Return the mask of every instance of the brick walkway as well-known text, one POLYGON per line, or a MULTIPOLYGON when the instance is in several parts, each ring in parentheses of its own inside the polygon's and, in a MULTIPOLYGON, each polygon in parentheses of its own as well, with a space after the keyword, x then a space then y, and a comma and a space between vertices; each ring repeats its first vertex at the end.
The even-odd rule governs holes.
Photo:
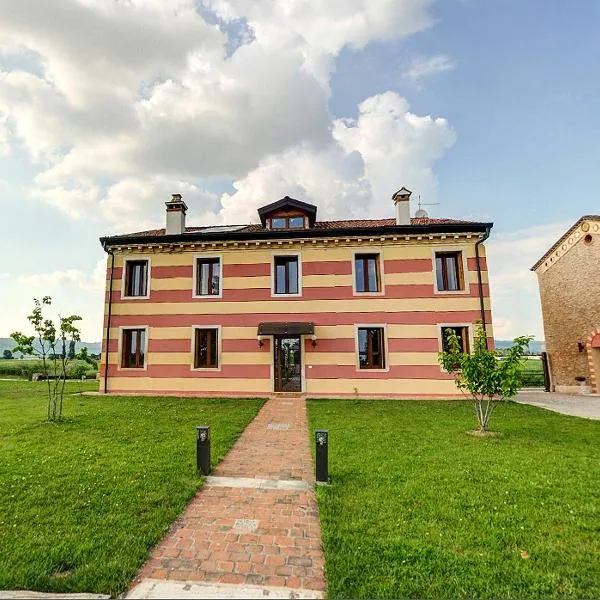
MULTIPOLYGON (((268 401, 231 450, 157 547, 141 571, 128 597, 146 597, 161 597, 166 591, 148 592, 148 580, 154 581, 158 590, 160 581, 187 582, 187 590, 196 583, 241 586, 256 586, 311 591, 315 593, 303 597, 320 597, 325 589, 324 568, 317 503, 312 485, 314 481, 312 461, 310 453, 305 403, 303 399, 277 399, 268 401)), ((248 587, 240 587, 240 597, 248 597, 248 587)), ((271 590, 270 597, 277 597, 277 590, 271 590)), ((196 587, 200 598, 203 588, 196 587)))

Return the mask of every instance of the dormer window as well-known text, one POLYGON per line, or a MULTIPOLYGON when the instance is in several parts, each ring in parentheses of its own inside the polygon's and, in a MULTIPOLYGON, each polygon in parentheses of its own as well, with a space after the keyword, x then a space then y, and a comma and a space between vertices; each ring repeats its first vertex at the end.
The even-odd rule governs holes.
POLYGON ((283 230, 293 230, 308 229, 314 226, 316 218, 317 207, 313 205, 286 196, 283 199, 258 209, 259 218, 264 229, 280 231, 283 230))

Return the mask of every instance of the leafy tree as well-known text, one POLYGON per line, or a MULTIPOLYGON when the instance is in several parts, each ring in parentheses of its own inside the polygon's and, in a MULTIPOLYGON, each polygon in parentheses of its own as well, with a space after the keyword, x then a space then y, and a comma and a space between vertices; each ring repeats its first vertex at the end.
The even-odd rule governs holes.
POLYGON ((20 352, 26 355, 36 355, 41 358, 43 373, 46 379, 48 400, 47 409, 47 421, 57 421, 62 419, 63 401, 64 391, 67 375, 67 366, 71 360, 67 354, 67 344, 73 342, 80 341, 80 332, 76 324, 82 318, 77 315, 71 315, 67 317, 59 317, 57 326, 51 319, 44 318, 44 308, 51 305, 51 297, 45 296, 42 300, 34 299, 34 308, 31 314, 27 317, 33 327, 35 334, 28 337, 19 331, 10 334, 16 345, 12 352, 20 352))
POLYGON ((70 340, 69 345, 68 353, 67 355, 68 359, 72 360, 74 359, 76 355, 75 348, 75 340, 70 340))
POLYGON ((11 351, 9 349, 5 349, 3 352, 3 358, 7 360, 13 359, 13 355, 11 351))
POLYGON ((473 406, 477 419, 479 433, 487 432, 490 418, 498 403, 513 398, 518 391, 520 384, 521 360, 534 336, 524 336, 515 338, 512 347, 506 349, 501 359, 498 351, 487 350, 486 333, 482 324, 478 322, 476 327, 473 354, 464 351, 455 330, 448 328, 444 333, 448 348, 439 354, 439 361, 444 369, 455 376, 457 387, 470 393, 473 401, 473 406))

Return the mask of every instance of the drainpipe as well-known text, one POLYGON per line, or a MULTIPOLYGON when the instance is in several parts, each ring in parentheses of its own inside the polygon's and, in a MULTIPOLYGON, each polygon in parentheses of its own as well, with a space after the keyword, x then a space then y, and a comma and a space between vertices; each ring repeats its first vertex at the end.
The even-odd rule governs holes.
POLYGON ((112 293, 115 257, 113 251, 108 249, 105 244, 104 249, 111 257, 110 272, 110 281, 108 291, 108 310, 106 330, 105 340, 106 339, 105 361, 104 384, 104 394, 108 393, 107 385, 108 377, 109 354, 110 329, 112 310, 112 293))
POLYGON ((479 294, 480 304, 481 320, 485 335, 486 349, 487 347, 489 350, 488 343, 486 322, 483 287, 480 257, 479 246, 490 237, 491 227, 487 227, 483 237, 475 244, 475 249, 477 269, 479 294))

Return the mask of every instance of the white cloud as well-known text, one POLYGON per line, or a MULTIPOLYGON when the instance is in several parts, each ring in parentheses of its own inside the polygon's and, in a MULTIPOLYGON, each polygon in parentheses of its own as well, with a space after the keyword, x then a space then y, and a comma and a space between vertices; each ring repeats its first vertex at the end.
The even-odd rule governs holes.
POLYGON ((277 2, 270 0, 204 0, 204 4, 212 9, 224 20, 245 19, 259 42, 277 52, 292 47, 300 49, 304 58, 304 68, 326 84, 333 64, 332 59, 346 46, 361 49, 373 40, 383 41, 403 38, 432 26, 434 21, 429 11, 432 0, 330 0, 326 2, 319 0, 288 0, 277 2))
POLYGON ((17 277, 17 283, 22 286, 26 286, 33 294, 37 293, 37 289, 43 290, 45 294, 52 293, 53 288, 57 288, 65 286, 70 286, 87 291, 100 291, 104 290, 105 283, 106 259, 102 258, 97 263, 95 267, 91 273, 86 273, 78 269, 55 270, 55 271, 37 274, 23 275, 17 277))
POLYGON ((544 339, 537 275, 529 270, 533 265, 558 239, 570 227, 571 223, 556 223, 495 235, 486 243, 490 275, 490 282, 495 334, 496 339, 512 339, 517 336, 531 334, 538 339, 544 339))
POLYGON ((209 223, 224 220, 236 222, 252 217, 257 205, 285 193, 297 193, 320 204, 322 215, 390 213, 389 198, 395 188, 406 184, 434 198, 436 183, 431 166, 455 140, 447 121, 410 113, 406 102, 394 93, 377 95, 362 102, 357 121, 332 120, 328 107, 330 77, 336 55, 346 46, 360 48, 374 40, 399 39, 431 26, 430 0, 334 0, 325 4, 316 0, 288 0, 277 4, 267 0, 205 0, 204 5, 229 25, 221 30, 206 23, 192 1, 131 0, 116 3, 99 0, 55 0, 51 14, 39 10, 38 0, 1 0, 7 17, 0 22, 0 49, 27 56, 24 69, 37 57, 36 69, 0 71, 0 114, 5 115, 13 141, 22 141, 39 170, 29 194, 78 219, 99 219, 113 232, 163 225, 163 203, 173 191, 183 192, 195 216, 209 223), (219 199, 201 188, 203 179, 232 178, 237 192, 219 199), (231 54, 228 49, 228 36, 238 43, 238 28, 244 38, 231 54))
MULTIPOLYGON (((183 194, 189 206, 189 224, 240 223, 256 217, 255 207, 288 194, 318 203, 320 217, 393 215, 390 196, 402 184, 433 198, 437 187, 432 165, 453 144, 455 136, 446 120, 411 113, 405 100, 390 92, 365 99, 355 120, 336 119, 329 111, 330 81, 337 57, 344 47, 361 48, 374 41, 398 40, 432 26, 431 0, 284 0, 201 0, 205 8, 197 10, 197 0, 54 0, 49 12, 41 0, 0 0, 0 155, 14 146, 25 150, 36 172, 28 197, 50 205, 77 220, 96 220, 102 233, 132 231, 164 226, 164 203, 174 191, 183 194), (234 192, 220 197, 211 191, 215 180, 233 182, 234 192), (206 11, 215 13, 219 28, 205 22, 206 11)), ((19 288, 52 286, 58 298, 63 288, 92 294, 93 276, 67 266, 36 275, 22 276, 19 288)))
POLYGON ((436 181, 431 166, 454 141, 455 135, 445 120, 417 116, 410 112, 407 102, 395 93, 389 92, 369 98, 360 104, 358 120, 336 120, 333 124, 333 138, 327 146, 319 147, 309 144, 297 146, 280 155, 270 156, 245 177, 235 182, 236 193, 223 197, 222 221, 234 222, 236 215, 242 214, 245 219, 256 218, 256 209, 268 199, 275 199, 287 194, 318 204, 320 218, 382 216, 393 215, 391 196, 402 185, 426 193, 428 198, 435 197, 436 181))
POLYGON ((406 78, 417 84, 424 78, 456 69, 456 61, 445 55, 436 55, 434 56, 418 56, 412 57, 408 65, 401 75, 406 78))

